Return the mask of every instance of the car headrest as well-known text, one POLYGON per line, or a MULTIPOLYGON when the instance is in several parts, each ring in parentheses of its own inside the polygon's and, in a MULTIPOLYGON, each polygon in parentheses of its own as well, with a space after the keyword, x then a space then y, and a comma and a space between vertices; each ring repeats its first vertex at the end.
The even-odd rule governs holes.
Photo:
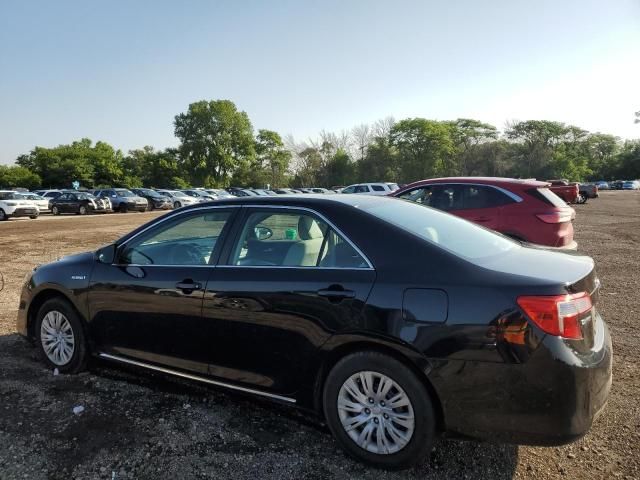
POLYGON ((299 218, 298 227, 298 235, 301 240, 309 240, 313 239, 322 238, 323 234, 322 230, 316 221, 312 218, 305 215, 299 218))

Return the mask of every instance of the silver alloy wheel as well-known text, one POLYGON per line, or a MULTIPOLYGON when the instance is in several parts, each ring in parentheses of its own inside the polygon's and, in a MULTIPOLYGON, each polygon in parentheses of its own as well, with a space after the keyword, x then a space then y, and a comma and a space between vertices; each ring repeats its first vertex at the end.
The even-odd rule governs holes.
POLYGON ((75 349, 75 337, 70 323, 64 314, 58 311, 52 310, 45 315, 42 321, 40 332, 40 337, 44 352, 47 356, 54 364, 62 366, 70 362, 75 349))
POLYGON ((57 206, 53 206, 52 209, 52 213, 53 215, 57 215, 59 214, 59 210, 57 206))
POLYGON ((340 420, 345 431, 352 440, 363 449, 376 454, 393 454, 403 449, 410 442, 415 426, 415 420, 413 408, 409 397, 395 381, 383 374, 371 371, 363 371, 354 374, 345 381, 338 394, 337 405, 340 420))
POLYGON ((85 215, 87 212, 87 208, 84 206, 80 206, 80 207, 79 211, 80 215, 85 215))

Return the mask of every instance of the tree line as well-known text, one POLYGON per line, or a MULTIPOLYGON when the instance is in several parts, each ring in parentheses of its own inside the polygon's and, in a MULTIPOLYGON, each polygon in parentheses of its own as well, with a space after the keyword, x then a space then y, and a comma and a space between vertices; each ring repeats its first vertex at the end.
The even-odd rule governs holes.
POLYGON ((410 118, 397 121, 390 117, 338 133, 322 131, 316 139, 298 143, 292 136, 283 138, 275 131, 261 129, 255 132, 248 116, 229 100, 202 101, 190 104, 187 110, 174 117, 174 132, 179 141, 179 147, 160 150, 147 146, 124 153, 105 142, 83 138, 70 144, 49 148, 37 146, 27 154, 20 155, 13 166, 0 166, 0 187, 70 187, 73 180, 88 188, 109 186, 166 188, 247 186, 266 187, 340 186, 363 181, 391 181, 401 183, 438 176, 498 176, 541 179, 564 178, 572 181, 624 179, 640 179, 640 140, 621 140, 613 135, 589 132, 578 127, 554 121, 534 120, 511 122, 500 132, 495 126, 473 119, 442 121, 419 118, 410 118))

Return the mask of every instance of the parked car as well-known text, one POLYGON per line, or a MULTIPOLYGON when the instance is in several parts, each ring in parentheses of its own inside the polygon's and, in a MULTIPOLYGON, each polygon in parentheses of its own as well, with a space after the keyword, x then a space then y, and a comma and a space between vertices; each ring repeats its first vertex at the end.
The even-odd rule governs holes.
POLYGON ((595 182, 599 190, 610 190, 610 187, 608 182, 604 181, 598 181, 596 182, 595 182))
POLYGON ((577 249, 577 244, 573 239, 574 231, 572 222, 575 217, 575 211, 549 189, 549 183, 539 181, 489 177, 453 177, 419 181, 408 185, 393 193, 392 196, 419 203, 423 205, 442 210, 492 229, 518 240, 541 245, 569 249, 577 249))
POLYGON ((571 183, 566 180, 548 180, 547 182, 550 184, 549 189, 568 204, 577 203, 579 199, 579 186, 576 182, 571 183))
POLYGON ((68 213, 83 215, 90 213, 106 213, 112 210, 111 201, 107 198, 99 198, 87 192, 75 191, 64 192, 50 201, 52 215, 58 215, 68 213))
POLYGON ((50 189, 48 190, 35 190, 33 193, 48 199, 56 198, 58 196, 62 194, 62 190, 58 189, 50 189))
POLYGON ((623 181, 621 189, 624 190, 636 190, 640 189, 640 182, 636 181, 623 181))
POLYGON ((341 447, 360 460, 386 468, 408 467, 426 458, 438 434, 550 446, 575 441, 586 433, 605 404, 611 387, 612 349, 608 329, 597 308, 599 283, 592 258, 525 246, 452 215, 388 197, 335 195, 231 199, 168 213, 95 252, 74 255, 38 268, 26 279, 19 304, 17 330, 34 341, 46 365, 67 374, 84 371, 90 356, 263 397, 296 407, 324 419, 341 447))
POLYGON ((32 202, 36 204, 40 213, 46 213, 50 212, 50 199, 41 196, 31 192, 16 192, 23 198, 32 202))
POLYGON ((201 202, 197 198, 189 196, 184 193, 180 191, 174 190, 161 190, 157 190, 157 192, 161 194, 169 197, 173 203, 173 207, 176 209, 185 206, 196 204, 201 202))
POLYGON ((135 194, 127 189, 121 188, 99 189, 95 195, 98 198, 108 198, 111 204, 112 210, 124 213, 131 211, 135 211, 142 212, 147 210, 148 204, 146 199, 135 194))
POLYGON ((26 199, 16 192, 7 190, 8 191, 0 191, 0 221, 4 221, 10 218, 27 217, 34 219, 38 218, 39 214, 38 206, 31 200, 26 199))
POLYGON ((230 190, 230 192, 233 196, 238 197, 255 197, 259 196, 259 194, 249 189, 241 189, 235 188, 230 190))
POLYGON ((186 190, 181 190, 181 192, 197 199, 200 201, 212 201, 217 199, 217 196, 210 194, 204 190, 192 189, 188 189, 186 190))
POLYGON ((147 210, 167 210, 173 208, 173 203, 171 199, 167 196, 161 194, 152 189, 146 188, 134 188, 130 190, 138 196, 147 199, 147 210))
POLYGON ((398 189, 397 184, 393 183, 384 183, 381 182, 377 183, 363 183, 351 185, 346 187, 341 190, 341 193, 346 194, 357 194, 380 195, 388 195, 398 189))
POLYGON ((579 186, 579 194, 578 203, 584 204, 589 199, 597 198, 599 196, 598 187, 595 183, 580 183, 579 186))
POLYGON ((205 191, 211 195, 214 196, 218 199, 228 198, 232 198, 235 197, 225 190, 221 189, 204 189, 204 192, 205 191))

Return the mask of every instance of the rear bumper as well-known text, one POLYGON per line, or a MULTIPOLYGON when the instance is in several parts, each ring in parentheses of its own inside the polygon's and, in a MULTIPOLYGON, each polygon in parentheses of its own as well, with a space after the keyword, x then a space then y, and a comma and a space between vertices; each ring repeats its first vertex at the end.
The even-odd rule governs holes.
POLYGON ((483 362, 459 362, 464 365, 449 365, 444 368, 456 379, 442 377, 442 371, 433 375, 432 382, 442 401, 447 436, 511 443, 548 446, 565 444, 576 440, 586 434, 605 406, 612 383, 612 353, 611 340, 606 325, 602 322, 603 333, 600 348, 585 355, 578 354, 569 348, 561 338, 546 336, 542 344, 524 364, 507 364, 483 362))

